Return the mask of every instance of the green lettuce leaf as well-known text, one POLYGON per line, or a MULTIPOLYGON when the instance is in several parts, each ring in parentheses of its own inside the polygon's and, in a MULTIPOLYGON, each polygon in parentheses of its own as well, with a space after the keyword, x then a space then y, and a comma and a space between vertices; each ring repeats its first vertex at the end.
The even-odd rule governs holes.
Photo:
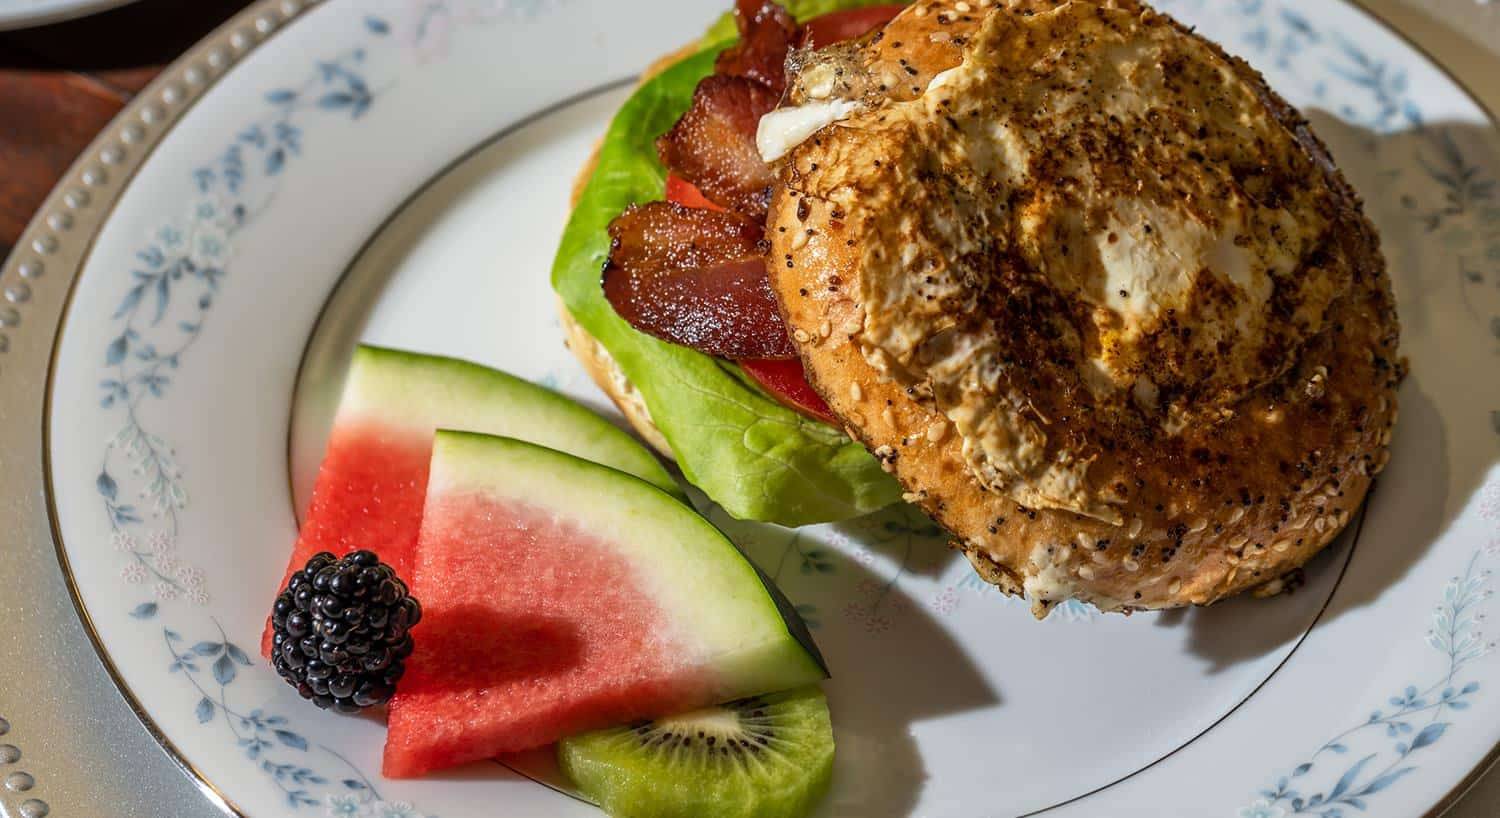
MULTIPOLYGON (((712 46, 684 59, 640 87, 617 113, 601 145, 598 163, 565 230, 552 272, 552 283, 576 321, 602 343, 644 398, 653 419, 671 446, 686 477, 733 516, 794 526, 843 519, 873 511, 899 500, 900 487, 861 445, 849 440, 841 431, 793 412, 741 378, 733 365, 637 331, 617 315, 602 293, 599 275, 609 253, 608 223, 628 205, 660 199, 664 193, 665 171, 657 157, 653 142, 687 109, 698 81, 712 72, 714 58, 722 46, 712 46)), ((819 7, 834 5, 830 0, 815 0, 819 7)))
MULTIPOLYGON (((892 5, 906 0, 782 0, 781 5, 789 10, 797 21, 801 22, 826 13, 877 5, 892 5)), ((729 40, 737 38, 738 32, 732 13, 725 13, 706 32, 701 42, 704 48, 729 40)))

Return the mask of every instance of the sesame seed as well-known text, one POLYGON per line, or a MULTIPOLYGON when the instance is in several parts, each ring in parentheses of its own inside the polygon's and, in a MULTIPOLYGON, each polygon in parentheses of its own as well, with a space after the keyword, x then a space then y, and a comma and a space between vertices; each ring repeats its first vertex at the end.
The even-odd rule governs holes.
POLYGON ((1079 577, 1085 580, 1094 580, 1096 575, 1092 566, 1085 564, 1080 566, 1077 570, 1079 577))
POLYGON ((1182 582, 1179 578, 1173 578, 1168 587, 1168 593, 1171 595, 1175 595, 1181 590, 1182 582))
POLYGON ((849 386, 849 393, 852 400, 857 402, 863 400, 863 392, 862 388, 858 382, 851 382, 849 386))
POLYGON ((924 5, 918 7, 913 11, 914 16, 919 18, 924 17, 928 14, 928 8, 924 5))
POLYGON ((967 13, 972 10, 972 6, 967 2, 960 0, 960 2, 956 3, 955 8, 959 13, 967 13))
POLYGON ((947 436, 947 424, 943 421, 938 421, 930 424, 926 432, 926 436, 929 441, 935 444, 940 442, 947 436))
POLYGON ((1233 525, 1238 523, 1245 516, 1245 510, 1243 506, 1237 506, 1230 514, 1228 520, 1229 524, 1233 525))
POLYGON ((903 501, 909 504, 914 504, 922 499, 920 494, 909 492, 903 492, 902 497, 903 501))
POLYGON ((1189 531, 1196 534, 1204 530, 1208 527, 1208 521, 1205 519, 1198 519, 1190 526, 1189 531))
POLYGON ((1140 566, 1139 562, 1134 559, 1126 557, 1122 562, 1122 564, 1129 572, 1135 572, 1139 570, 1140 566))
POLYGON ((830 321, 825 320, 820 324, 819 333, 822 338, 828 338, 832 333, 832 326, 830 321))
POLYGON ((1144 524, 1142 518, 1135 518, 1131 521, 1128 533, 1131 538, 1135 538, 1139 536, 1144 524))
POLYGON ((1285 553, 1290 549, 1291 545, 1290 541, 1283 539, 1284 540, 1279 540, 1273 543, 1272 550, 1278 553, 1285 553))
POLYGON ((793 336, 796 341, 800 343, 807 343, 811 340, 811 336, 805 331, 799 328, 794 330, 793 336))
POLYGON ((887 406, 882 410, 881 417, 882 421, 888 426, 892 427, 896 426, 894 414, 891 407, 887 406))

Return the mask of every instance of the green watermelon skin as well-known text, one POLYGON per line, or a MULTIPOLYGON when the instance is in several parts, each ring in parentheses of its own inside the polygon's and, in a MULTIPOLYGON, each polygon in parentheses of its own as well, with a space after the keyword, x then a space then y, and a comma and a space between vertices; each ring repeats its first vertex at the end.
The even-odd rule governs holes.
MULTIPOLYGON (((637 475, 664 490, 680 494, 680 489, 659 459, 626 432, 568 398, 503 372, 460 360, 363 345, 356 350, 307 512, 279 588, 315 554, 325 550, 340 556, 359 549, 372 550, 409 582, 422 512, 434 431, 440 426, 509 435, 568 451, 637 475)), ((262 653, 269 657, 272 634, 268 623, 263 636, 262 653)))
POLYGON ((826 677, 825 665, 799 619, 742 554, 712 525, 659 489, 621 472, 519 441, 468 434, 438 432, 411 591, 422 603, 425 617, 414 631, 416 648, 390 707, 384 774, 400 779, 551 743, 567 735, 808 684, 826 677))

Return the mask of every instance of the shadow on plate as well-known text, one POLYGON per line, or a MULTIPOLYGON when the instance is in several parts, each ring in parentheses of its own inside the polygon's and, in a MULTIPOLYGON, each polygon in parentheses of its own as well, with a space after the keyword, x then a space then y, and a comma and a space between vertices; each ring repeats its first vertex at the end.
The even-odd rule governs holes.
POLYGON ((953 536, 916 507, 902 502, 882 510, 854 519, 833 524, 834 531, 874 552, 880 553, 902 568, 902 573, 934 578, 943 574, 953 562, 954 550, 948 545, 953 536))
MULTIPOLYGON (((859 555, 849 555, 782 527, 734 520, 712 505, 707 515, 752 557, 795 604, 810 625, 834 675, 826 684, 839 749, 833 791, 820 814, 891 818, 909 815, 929 776, 910 731, 914 723, 1001 705, 1002 697, 949 632, 885 572, 877 573, 859 555), (836 599, 839 610, 827 610, 808 601, 836 599)), ((908 571, 933 572, 933 562, 945 564, 952 558, 939 529, 913 508, 893 508, 835 528, 871 551, 882 551, 908 571)))
MULTIPOLYGON (((912 723, 999 705, 1002 699, 947 631, 897 586, 886 587, 886 580, 840 553, 817 554, 830 569, 809 568, 809 574, 840 583, 839 599, 852 599, 844 611, 825 611, 808 603, 797 604, 835 675, 824 684, 832 714, 838 750, 833 789, 819 815, 858 815, 864 818, 899 818, 911 813, 929 776, 910 731, 912 723), (870 587, 886 589, 871 595, 870 587)), ((795 531, 769 525, 729 520, 712 508, 711 515, 771 576, 801 574, 803 562, 816 548, 799 549, 803 541, 795 531)), ((519 773, 561 793, 577 797, 559 773, 550 749, 504 758, 502 766, 477 764, 433 776, 432 780, 472 779, 519 773)), ((781 585, 795 605, 799 601, 796 584, 784 581, 781 585)))
MULTIPOLYGON (((1361 511, 1336 544, 1308 564, 1308 589, 1318 588, 1329 573, 1342 574, 1318 615, 1326 622, 1373 604, 1426 554, 1479 489, 1494 461, 1498 416, 1486 417, 1500 406, 1500 383, 1478 373, 1494 373, 1500 336, 1500 259, 1490 257, 1500 252, 1500 233, 1493 234, 1488 245, 1473 230, 1476 208, 1493 199, 1496 174, 1500 172, 1500 139, 1494 130, 1466 124, 1426 124, 1387 134, 1353 126, 1325 111, 1310 110, 1309 121, 1329 147, 1347 178, 1364 197, 1366 213, 1379 229, 1403 327, 1402 351, 1411 362, 1411 372, 1399 391, 1400 414, 1393 437, 1390 465, 1377 481, 1361 511)), ((1284 612, 1305 606, 1294 595, 1273 600, 1233 599, 1209 608, 1173 612, 1159 617, 1161 627, 1190 627, 1190 649, 1212 661, 1214 670, 1263 655, 1295 638, 1313 622, 1284 612)))

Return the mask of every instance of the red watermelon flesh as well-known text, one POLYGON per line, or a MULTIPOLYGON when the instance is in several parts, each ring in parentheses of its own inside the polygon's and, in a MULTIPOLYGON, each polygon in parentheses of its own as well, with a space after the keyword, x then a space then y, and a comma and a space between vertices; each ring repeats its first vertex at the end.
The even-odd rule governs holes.
MULTIPOLYGON (((317 552, 328 551, 340 556, 359 549, 373 550, 404 579, 410 581, 424 500, 434 431, 441 425, 512 435, 578 454, 637 475, 664 489, 677 491, 676 484, 650 452, 619 428, 565 397, 502 372, 459 360, 361 345, 355 352, 330 439, 314 485, 313 496, 279 588, 317 552)), ((262 653, 269 657, 273 636, 268 622, 263 635, 262 653)))
POLYGON ((423 621, 413 630, 415 649, 390 705, 384 774, 401 778, 548 744, 568 735, 807 684, 827 675, 802 623, 730 541, 688 507, 635 477, 555 451, 505 438, 438 431, 411 590, 423 607, 423 621))
POLYGON ((595 535, 523 503, 472 495, 438 498, 429 507, 414 593, 422 602, 424 613, 413 656, 392 705, 384 773, 398 778, 551 743, 561 737, 639 717, 644 712, 677 712, 679 702, 703 702, 715 685, 708 672, 686 659, 691 654, 649 592, 630 582, 630 567, 595 535))
MULTIPOLYGON (((301 569, 313 555, 326 550, 340 556, 362 548, 374 551, 402 577, 409 578, 420 525, 432 445, 431 431, 391 426, 374 419, 341 422, 332 432, 304 522, 279 588, 285 588, 292 574, 301 569)), ((262 654, 269 657, 272 646, 269 623, 263 635, 262 654)))

